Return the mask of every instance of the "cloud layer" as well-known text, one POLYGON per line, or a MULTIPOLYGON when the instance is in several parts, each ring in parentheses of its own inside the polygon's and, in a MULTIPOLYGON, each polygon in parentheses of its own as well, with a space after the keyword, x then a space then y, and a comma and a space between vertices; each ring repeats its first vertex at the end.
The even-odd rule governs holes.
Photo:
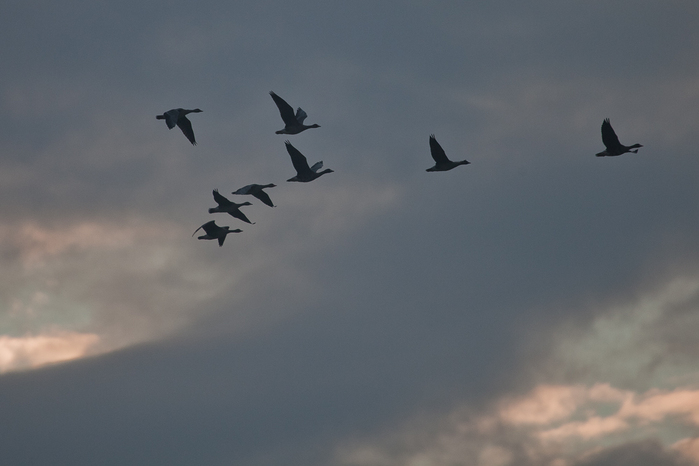
POLYGON ((690 3, 511 1, 490 3, 210 1, 196 2, 10 3, 2 15, 0 89, 0 242, 0 463, 69 465, 228 464, 558 466, 698 463, 696 331, 699 293, 697 192, 699 103, 696 7, 690 3), (311 162, 321 160, 336 172, 308 184, 285 183, 293 174, 270 89, 304 109, 321 128, 291 137, 311 162), (256 202, 245 211, 255 225, 241 224, 226 214, 208 215, 214 188, 226 195, 249 183, 271 183, 275 209, 256 202), (623 142, 644 144, 638 154, 600 160, 600 123, 609 117, 623 142), (179 106, 204 109, 192 121, 199 145, 191 146, 177 129, 170 131, 155 115, 179 106), (428 137, 433 132, 451 158, 472 163, 447 173, 430 173, 428 137), (221 247, 190 235, 210 219, 244 231, 221 247))

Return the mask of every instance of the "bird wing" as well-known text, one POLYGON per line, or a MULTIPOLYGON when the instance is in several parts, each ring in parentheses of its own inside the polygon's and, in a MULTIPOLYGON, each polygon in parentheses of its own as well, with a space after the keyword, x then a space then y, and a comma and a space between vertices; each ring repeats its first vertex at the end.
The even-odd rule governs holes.
POLYGON ((271 207, 275 207, 274 206, 271 199, 267 193, 262 190, 255 191, 252 195, 261 201, 265 204, 271 207))
POLYGON ((203 228, 206 233, 210 235, 218 229, 221 229, 214 223, 216 222, 212 220, 204 224, 197 229, 192 235, 193 236, 201 229, 203 228))
POLYGON ((215 189, 212 191, 214 199, 217 204, 222 207, 232 204, 232 202, 225 197, 219 193, 218 189, 215 189))
POLYGON ((231 193, 233 194, 237 194, 241 195, 245 194, 249 194, 251 189, 256 185, 251 184, 243 187, 231 193))
POLYGON ((621 146, 620 142, 617 136, 610 123, 610 119, 606 118, 603 123, 601 129, 603 143, 606 148, 610 150, 621 146))
POLYGON ((164 113, 165 120, 168 127, 170 129, 174 128, 177 124, 178 123, 179 111, 178 109, 172 109, 164 113))
POLYGON ((246 216, 243 212, 238 209, 236 209, 228 212, 230 215, 234 217, 247 223, 252 224, 252 223, 246 216))
POLYGON ((285 143, 288 152, 291 158, 294 167, 298 174, 307 173, 311 172, 306 157, 300 152, 287 140, 285 143))
POLYGON ((303 124, 304 121, 307 117, 307 113, 299 107, 296 112, 295 118, 299 124, 303 124))
POLYGON ((182 115, 177 121, 177 125, 190 142, 194 145, 197 145, 195 138, 191 123, 189 119, 182 115))
POLYGON ((430 135, 429 141, 431 153, 432 157, 437 164, 445 163, 450 162, 445 152, 441 146, 437 141, 434 135, 430 135))
POLYGON ((270 94, 278 108, 280 113, 281 117, 286 125, 296 125, 297 121, 292 107, 283 99, 277 95, 272 91, 270 91, 270 94))
POLYGON ((323 161, 320 161, 316 163, 311 167, 310 168, 311 171, 316 172, 322 168, 323 166, 323 161))

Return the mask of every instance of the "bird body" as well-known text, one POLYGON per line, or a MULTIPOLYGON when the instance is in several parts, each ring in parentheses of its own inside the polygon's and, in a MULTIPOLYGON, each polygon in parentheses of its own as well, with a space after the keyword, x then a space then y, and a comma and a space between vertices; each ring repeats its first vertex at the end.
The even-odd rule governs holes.
POLYGON ((306 157, 299 151, 287 140, 285 143, 287 151, 291 157, 292 163, 297 173, 297 175, 287 180, 289 182, 309 182, 314 180, 324 174, 334 172, 330 169, 326 169, 320 172, 317 171, 323 167, 323 161, 318 162, 311 167, 309 167, 306 157))
POLYGON ((243 231, 239 229, 232 230, 227 226, 222 227, 217 225, 213 220, 206 223, 201 226, 194 232, 192 236, 198 231, 203 228, 206 234, 198 237, 199 240, 207 240, 218 239, 219 247, 223 245, 223 244, 228 233, 238 233, 243 231))
POLYGON ((303 124, 308 115, 299 106, 295 114, 293 109, 287 102, 270 90, 270 94, 278 108, 281 116, 286 126, 282 130, 276 131, 276 134, 297 134, 311 128, 319 128, 320 126, 316 124, 308 125, 303 124))
POLYGON ((203 111, 199 109, 188 110, 181 108, 173 109, 156 116, 156 119, 165 120, 167 127, 171 129, 178 126, 186 137, 193 145, 197 145, 190 120, 185 116, 190 113, 199 113, 203 111))
POLYGON ((247 223, 253 224, 240 209, 241 206, 252 205, 250 202, 246 202, 239 204, 232 202, 219 193, 217 189, 213 189, 213 196, 218 205, 219 206, 208 209, 209 213, 218 213, 216 212, 226 213, 247 223))
POLYGON ((274 206, 271 199, 267 193, 262 190, 268 188, 276 187, 276 184, 268 184, 264 185, 256 184, 250 184, 231 193, 233 194, 244 195, 248 194, 253 196, 261 201, 265 204, 271 207, 275 207, 274 206))
POLYGON ((435 162, 433 167, 426 169, 427 172, 444 171, 448 171, 460 165, 471 164, 467 160, 457 161, 453 161, 449 160, 440 144, 437 142, 434 134, 431 134, 429 140, 431 155, 435 162))
POLYGON ((638 153, 638 148, 643 147, 641 144, 635 144, 631 146, 626 146, 621 144, 615 132, 610 123, 608 118, 603 121, 601 128, 602 140, 606 148, 606 150, 596 154, 597 157, 612 156, 618 156, 629 152, 634 153, 638 153))

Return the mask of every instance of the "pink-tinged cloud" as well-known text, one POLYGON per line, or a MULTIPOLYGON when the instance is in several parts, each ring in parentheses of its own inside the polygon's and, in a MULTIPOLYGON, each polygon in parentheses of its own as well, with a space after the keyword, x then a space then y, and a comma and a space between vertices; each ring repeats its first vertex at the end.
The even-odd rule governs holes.
POLYGON ((626 421, 618 417, 613 416, 605 417, 594 416, 585 421, 571 422, 562 425, 562 426, 552 429, 543 431, 538 434, 539 439, 543 441, 563 441, 571 437, 578 437, 587 440, 611 433, 627 429, 629 426, 626 421))
POLYGON ((699 438, 686 438, 679 441, 672 445, 672 448, 681 453, 684 457, 698 465, 699 465, 699 438))
POLYGON ((542 441, 556 441, 560 442, 573 437, 588 440, 612 433, 663 421, 667 416, 676 416, 699 426, 699 390, 680 389, 669 392, 653 390, 639 396, 630 391, 619 390, 607 384, 597 384, 589 388, 578 386, 560 386, 542 385, 537 387, 524 397, 504 403, 499 410, 500 419, 505 423, 517 426, 538 426, 540 430, 534 435, 542 441), (619 407, 609 416, 599 416, 596 410, 600 403, 613 403, 619 407), (583 417, 583 420, 572 420, 576 418, 583 417))
POLYGON ((699 390, 693 390, 680 389, 666 393, 655 390, 648 392, 638 404, 632 400, 625 402, 619 411, 618 416, 626 418, 630 418, 634 417, 646 422, 660 421, 665 417, 671 415, 677 415, 685 417, 695 424, 699 425, 699 390))
POLYGON ((85 334, 70 332, 61 332, 52 334, 21 337, 0 336, 0 372, 5 372, 20 369, 35 368, 46 364, 75 359, 85 356, 91 348, 100 340, 96 334, 85 334))
POLYGON ((566 418, 576 410, 579 404, 584 398, 584 391, 581 387, 567 386, 539 385, 528 395, 518 399, 505 402, 500 409, 500 416, 506 422, 512 424, 534 424, 543 425, 566 418))
POLYGON ((64 228, 47 228, 31 222, 20 224, 12 233, 6 233, 20 249, 25 267, 39 263, 48 257, 54 256, 69 250, 106 249, 125 248, 136 242, 139 238, 154 237, 163 232, 153 225, 143 224, 126 225, 122 224, 105 224, 93 222, 84 222, 64 228))
POLYGON ((623 402, 632 398, 632 393, 614 388, 608 384, 596 384, 589 388, 583 386, 541 385, 532 390, 529 394, 517 399, 509 400, 502 404, 499 411, 500 419, 508 424, 521 425, 545 425, 564 420, 573 414, 582 406, 590 402, 623 402))

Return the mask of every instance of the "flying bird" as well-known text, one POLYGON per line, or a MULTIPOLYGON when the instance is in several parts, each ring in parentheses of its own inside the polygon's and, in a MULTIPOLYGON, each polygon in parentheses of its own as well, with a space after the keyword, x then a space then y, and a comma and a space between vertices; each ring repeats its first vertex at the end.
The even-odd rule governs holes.
POLYGON ((291 107, 287 102, 270 90, 270 94, 278 108, 281 116, 286 126, 282 130, 276 131, 276 134, 297 134, 310 128, 319 128, 320 126, 316 124, 310 125, 311 126, 302 124, 307 117, 307 113, 299 107, 294 115, 293 107, 291 107))
POLYGON ((309 168, 309 167, 306 157, 287 141, 285 141, 287 151, 291 157, 292 163, 298 175, 286 180, 290 182, 294 181, 299 182, 309 182, 314 180, 324 174, 334 172, 330 169, 326 169, 320 172, 317 171, 323 167, 323 161, 318 162, 309 168))
POLYGON ((219 193, 217 189, 213 189, 213 196, 218 205, 219 206, 208 209, 209 213, 215 213, 217 212, 228 213, 232 216, 250 224, 253 224, 239 208, 242 206, 253 205, 249 202, 246 202, 239 204, 232 202, 219 193))
POLYGON ((267 193, 262 190, 268 188, 276 187, 276 184, 268 184, 264 185, 256 184, 250 184, 235 191, 231 194, 243 195, 248 194, 253 196, 261 201, 265 204, 271 207, 275 207, 274 206, 271 199, 267 193))
POLYGON ((448 159, 445 152, 441 146, 437 141, 434 134, 432 134, 429 139, 430 149, 432 157, 436 164, 432 167, 427 169, 428 172, 443 171, 448 171, 460 165, 465 165, 471 163, 466 160, 458 161, 452 161, 448 159))
POLYGON ((213 220, 206 223, 201 226, 194 232, 192 236, 198 231, 203 228, 206 234, 198 237, 199 240, 207 240, 218 239, 219 247, 223 245, 226 237, 229 233, 239 233, 243 231, 239 229, 230 230, 228 226, 224 226, 222 227, 215 224, 213 220))
POLYGON ((603 121, 601 128, 602 140, 606 148, 606 150, 596 154, 597 157, 612 156, 618 156, 629 152, 634 153, 638 153, 638 148, 643 147, 641 144, 635 144, 631 146, 625 146, 621 144, 615 132, 610 123, 609 117, 603 121))
POLYGON ((190 120, 185 116, 190 113, 199 113, 203 111, 199 109, 188 110, 181 108, 172 109, 160 115, 156 115, 156 119, 162 120, 164 119, 169 129, 171 129, 178 126, 186 137, 193 145, 197 144, 190 120))

